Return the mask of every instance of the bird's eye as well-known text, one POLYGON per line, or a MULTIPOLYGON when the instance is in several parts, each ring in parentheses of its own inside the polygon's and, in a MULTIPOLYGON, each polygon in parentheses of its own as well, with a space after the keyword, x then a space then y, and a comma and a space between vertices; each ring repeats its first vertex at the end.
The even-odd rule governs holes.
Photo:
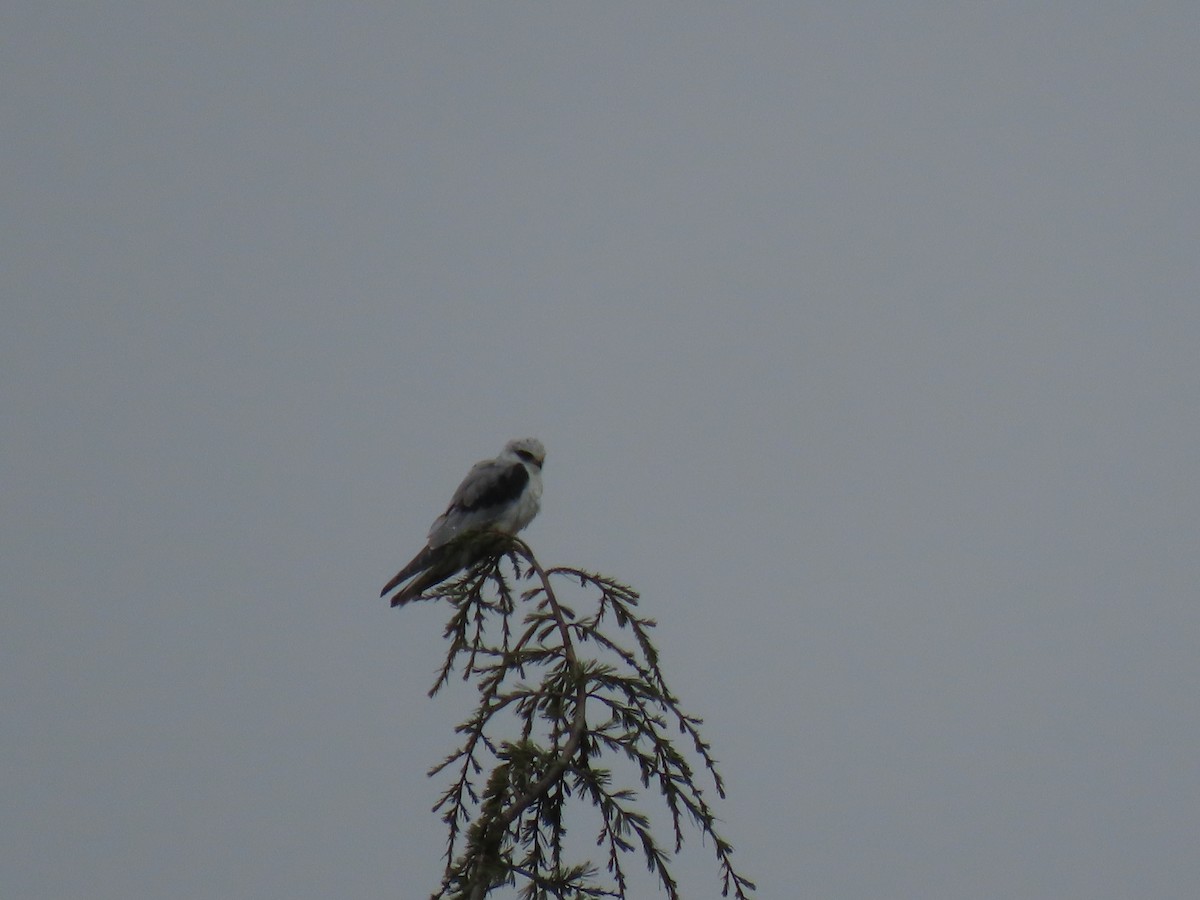
POLYGON ((525 461, 540 467, 540 464, 532 452, 527 450, 522 449, 517 451, 517 456, 525 461))

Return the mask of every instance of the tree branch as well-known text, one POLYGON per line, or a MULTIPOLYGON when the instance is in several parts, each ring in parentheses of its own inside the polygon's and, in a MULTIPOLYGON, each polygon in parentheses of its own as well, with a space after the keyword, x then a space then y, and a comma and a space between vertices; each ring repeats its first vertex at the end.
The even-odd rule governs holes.
POLYGON ((444 632, 450 647, 431 694, 446 684, 452 671, 461 664, 463 680, 475 682, 479 695, 475 711, 457 728, 463 743, 429 774, 454 766, 458 775, 434 806, 449 828, 444 879, 432 900, 484 900, 492 889, 522 881, 522 896, 562 900, 604 896, 626 900, 629 887, 621 861, 625 854, 640 854, 670 900, 681 900, 671 866, 672 854, 655 841, 648 817, 634 808, 639 792, 612 786, 612 771, 601 763, 610 754, 636 765, 645 789, 655 784, 670 814, 670 832, 678 852, 687 820, 713 841, 723 883, 722 894, 748 900, 754 884, 733 870, 731 845, 721 837, 695 771, 670 734, 674 725, 698 755, 720 795, 725 793, 714 761, 698 730, 702 720, 685 713, 664 679, 650 634, 656 622, 637 614, 638 594, 627 586, 603 576, 567 567, 543 568, 523 540, 495 534, 489 553, 460 577, 428 591, 421 599, 445 598, 454 609, 444 632), (564 863, 567 806, 580 802, 593 807, 602 822, 596 844, 607 849, 609 879, 602 879, 592 862, 564 863), (593 612, 580 617, 560 600, 551 580, 562 578, 600 596, 593 612), (501 740, 497 734, 512 715, 518 728, 512 740, 501 740), (588 724, 588 699, 598 704, 604 721, 588 724), (537 583, 518 596, 513 585, 523 578, 537 583), (515 575, 511 581, 500 565, 507 557, 515 575), (455 853, 460 836, 466 845, 455 853))
MULTIPOLYGON (((498 847, 506 831, 531 804, 548 792, 564 773, 581 744, 586 727, 587 681, 582 675, 569 629, 561 608, 546 573, 526 543, 513 537, 513 548, 530 566, 539 579, 545 595, 544 603, 548 605, 556 623, 562 642, 564 658, 570 673, 577 681, 574 715, 568 739, 555 760, 535 784, 514 799, 510 805, 488 824, 485 830, 487 845, 498 847)), ((471 889, 470 900, 482 900, 490 888, 488 867, 484 867, 483 878, 477 878, 471 889)))

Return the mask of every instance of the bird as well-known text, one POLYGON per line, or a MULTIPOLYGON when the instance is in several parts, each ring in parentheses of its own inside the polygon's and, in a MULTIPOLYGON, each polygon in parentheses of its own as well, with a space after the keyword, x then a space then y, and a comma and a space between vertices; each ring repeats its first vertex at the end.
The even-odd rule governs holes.
POLYGON ((456 489, 446 510, 431 525, 426 546, 383 587, 381 598, 409 580, 391 599, 392 608, 404 604, 495 551, 496 543, 473 539, 488 533, 515 535, 529 524, 539 511, 545 450, 541 442, 533 437, 510 440, 497 457, 476 463, 456 489))

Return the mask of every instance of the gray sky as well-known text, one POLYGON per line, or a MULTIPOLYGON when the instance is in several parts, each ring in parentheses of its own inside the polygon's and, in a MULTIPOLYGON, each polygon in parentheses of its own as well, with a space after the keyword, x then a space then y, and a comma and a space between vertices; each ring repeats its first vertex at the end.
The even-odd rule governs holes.
MULTIPOLYGON (((635 584, 659 626, 666 670, 688 708, 702 715, 732 792, 719 814, 764 898, 1189 898, 1200 880, 1200 469, 1200 113, 1200 6, 1193 3, 450 4, 8 3, 0 19, 3 195, 0 714, 0 875, 7 897, 35 900, 426 897, 440 877, 441 824, 428 810, 443 784, 423 775, 450 747, 467 695, 428 701, 444 610, 386 608, 377 589, 412 554, 467 467, 518 435, 538 435, 549 449, 542 515, 525 534, 544 561, 597 569, 635 584)), ((699 851, 680 874, 689 899, 717 896, 716 866, 699 851)))

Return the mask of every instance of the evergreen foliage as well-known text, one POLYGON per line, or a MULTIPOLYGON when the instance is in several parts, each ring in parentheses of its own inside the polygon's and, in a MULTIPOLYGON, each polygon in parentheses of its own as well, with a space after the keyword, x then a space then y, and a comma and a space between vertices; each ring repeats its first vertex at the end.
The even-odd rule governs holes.
POLYGON ((671 866, 689 824, 712 841, 722 882, 722 895, 747 900, 755 886, 732 867, 732 846, 715 831, 715 816, 700 786, 700 775, 676 741, 688 744, 717 794, 724 798, 724 786, 709 747, 698 732, 701 720, 684 712, 665 682, 649 632, 656 623, 637 614, 638 595, 629 587, 604 576, 569 567, 542 568, 525 542, 512 537, 504 553, 487 557, 459 577, 427 591, 420 599, 447 601, 452 612, 443 635, 450 643, 444 664, 429 694, 434 696, 458 670, 479 689, 476 709, 456 728, 462 743, 428 774, 450 773, 451 782, 435 806, 448 830, 444 879, 431 900, 482 900, 493 888, 516 885, 523 900, 627 899, 627 864, 639 854, 671 900, 682 900, 671 866), (643 789, 656 789, 670 814, 673 851, 657 842, 647 816, 635 808, 637 790, 616 785, 611 759, 622 758, 636 766, 643 789), (565 843, 567 815, 585 820, 590 805, 604 872, 592 861, 570 861, 565 843), (588 612, 583 615, 561 601, 552 581, 588 599, 588 612))

